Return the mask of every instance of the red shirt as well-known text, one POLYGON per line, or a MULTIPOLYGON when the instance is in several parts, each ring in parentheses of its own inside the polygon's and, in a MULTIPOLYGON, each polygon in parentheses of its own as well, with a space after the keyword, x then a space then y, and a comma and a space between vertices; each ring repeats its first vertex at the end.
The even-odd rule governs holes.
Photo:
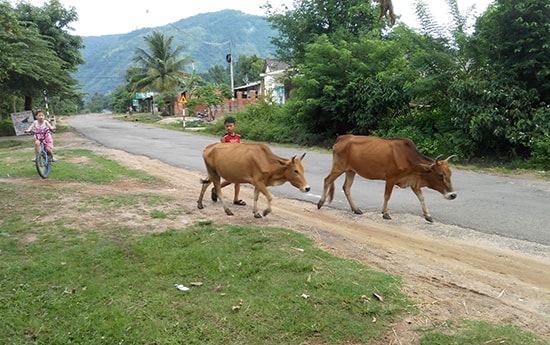
POLYGON ((241 137, 240 135, 235 133, 234 135, 225 134, 222 138, 222 142, 227 143, 240 143, 241 139, 241 137))

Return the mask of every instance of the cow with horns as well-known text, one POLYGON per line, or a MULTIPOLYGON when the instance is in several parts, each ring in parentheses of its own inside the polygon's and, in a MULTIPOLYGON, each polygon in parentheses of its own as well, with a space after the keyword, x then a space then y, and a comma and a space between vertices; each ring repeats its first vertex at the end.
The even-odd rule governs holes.
POLYGON ((402 138, 387 139, 370 136, 343 135, 338 137, 333 147, 333 161, 331 171, 324 181, 323 193, 317 205, 319 209, 323 206, 328 194, 329 204, 332 200, 334 195, 334 181, 345 172, 345 180, 343 188, 346 197, 353 212, 357 214, 362 214, 361 210, 355 205, 351 197, 350 190, 356 173, 366 179, 386 180, 382 213, 384 219, 391 219, 388 210, 388 203, 395 185, 403 188, 410 187, 420 201, 425 219, 429 222, 433 222, 422 193, 421 188, 428 187, 441 193, 446 199, 451 200, 455 199, 457 195, 453 188, 451 181, 451 171, 448 165, 448 161, 452 156, 440 161, 439 157, 434 160, 422 155, 411 140, 402 138))
POLYGON ((295 156, 290 159, 285 159, 274 154, 269 147, 263 144, 251 143, 243 143, 236 145, 231 145, 224 143, 215 143, 206 147, 203 152, 203 157, 208 174, 208 178, 201 180, 202 187, 198 201, 198 209, 204 208, 202 201, 206 190, 210 183, 213 183, 217 195, 223 206, 226 215, 234 215, 224 202, 220 185, 221 178, 233 183, 248 183, 254 185, 254 200, 253 213, 255 218, 261 218, 257 205, 260 192, 267 198, 267 207, 263 212, 263 217, 271 212, 271 205, 272 197, 267 187, 281 185, 288 182, 303 192, 308 192, 310 188, 304 176, 304 169, 301 162, 305 154, 298 158, 295 156))

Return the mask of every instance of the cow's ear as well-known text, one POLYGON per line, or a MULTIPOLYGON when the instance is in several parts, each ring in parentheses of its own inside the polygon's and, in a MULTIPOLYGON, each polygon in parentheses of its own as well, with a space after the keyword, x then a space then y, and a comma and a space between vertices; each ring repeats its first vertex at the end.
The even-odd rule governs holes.
POLYGON ((419 164, 423 167, 426 172, 432 171, 436 164, 437 163, 427 164, 421 164, 423 163, 419 164))

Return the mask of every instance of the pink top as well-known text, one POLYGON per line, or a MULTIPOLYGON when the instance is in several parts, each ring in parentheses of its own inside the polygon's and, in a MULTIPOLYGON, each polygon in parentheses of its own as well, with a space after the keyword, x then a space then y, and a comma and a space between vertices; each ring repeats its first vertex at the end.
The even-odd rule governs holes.
POLYGON ((45 146, 53 149, 53 139, 51 134, 48 130, 47 121, 46 119, 41 126, 36 119, 34 122, 34 128, 35 134, 34 136, 35 140, 40 140, 38 139, 44 137, 44 142, 45 146))

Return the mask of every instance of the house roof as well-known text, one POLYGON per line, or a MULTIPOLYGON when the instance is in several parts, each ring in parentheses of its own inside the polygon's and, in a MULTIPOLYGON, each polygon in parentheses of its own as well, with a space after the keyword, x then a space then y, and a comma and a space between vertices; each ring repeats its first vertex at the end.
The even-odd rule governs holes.
POLYGON ((252 88, 256 86, 262 85, 260 81, 255 81, 257 82, 252 82, 245 85, 240 86, 238 87, 234 87, 234 90, 244 90, 252 88))
POLYGON ((285 62, 275 59, 265 59, 264 64, 264 66, 262 70, 262 73, 266 73, 275 71, 279 71, 287 69, 289 66, 289 64, 285 62))

